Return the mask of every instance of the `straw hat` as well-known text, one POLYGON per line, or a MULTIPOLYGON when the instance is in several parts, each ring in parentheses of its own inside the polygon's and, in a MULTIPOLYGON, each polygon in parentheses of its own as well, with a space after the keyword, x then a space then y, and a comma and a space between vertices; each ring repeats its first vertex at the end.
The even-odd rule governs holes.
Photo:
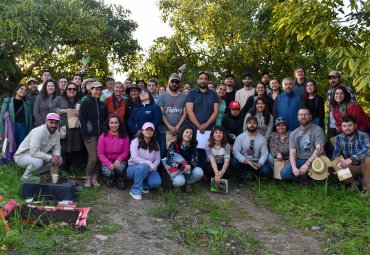
POLYGON ((327 156, 321 155, 321 156, 317 158, 313 161, 311 166, 309 170, 308 169, 308 174, 312 179, 317 180, 322 180, 326 179, 329 175, 329 173, 328 168, 331 167, 331 162, 327 156))

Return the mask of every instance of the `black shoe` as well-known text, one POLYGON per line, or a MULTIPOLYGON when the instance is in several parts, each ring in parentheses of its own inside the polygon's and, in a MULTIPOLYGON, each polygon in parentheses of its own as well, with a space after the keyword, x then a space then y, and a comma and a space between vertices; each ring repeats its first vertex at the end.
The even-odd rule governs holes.
POLYGON ((110 178, 109 176, 106 184, 107 188, 112 188, 114 185, 114 180, 115 180, 114 176, 111 176, 110 178))
POLYGON ((125 188, 124 179, 123 177, 119 177, 117 180, 117 189, 120 190, 124 190, 125 188))

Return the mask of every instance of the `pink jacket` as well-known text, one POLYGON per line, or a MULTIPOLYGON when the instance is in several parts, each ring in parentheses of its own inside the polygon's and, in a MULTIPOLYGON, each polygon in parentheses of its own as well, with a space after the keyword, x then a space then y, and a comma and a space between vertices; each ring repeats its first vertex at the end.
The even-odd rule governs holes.
POLYGON ((124 161, 128 158, 130 149, 129 143, 129 139, 128 137, 122 138, 117 135, 113 135, 108 131, 106 137, 104 134, 100 135, 98 142, 98 156, 100 160, 103 165, 108 167, 112 164, 113 164, 115 160, 124 161))

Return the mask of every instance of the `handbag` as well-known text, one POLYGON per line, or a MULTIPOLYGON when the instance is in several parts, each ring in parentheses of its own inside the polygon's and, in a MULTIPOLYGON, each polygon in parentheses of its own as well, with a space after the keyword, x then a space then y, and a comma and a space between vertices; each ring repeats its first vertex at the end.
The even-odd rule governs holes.
POLYGON ((280 174, 281 170, 285 165, 285 161, 284 160, 280 160, 274 159, 274 169, 273 178, 276 179, 282 179, 280 174))
POLYGON ((80 124, 78 116, 75 116, 75 112, 78 110, 73 109, 72 110, 68 110, 67 112, 67 116, 68 126, 70 128, 80 128, 80 124))
MULTIPOLYGON (((161 161, 163 165, 167 172, 170 176, 172 178, 176 176, 181 173, 182 173, 181 169, 179 169, 170 165, 167 164, 167 157, 166 157, 162 159, 161 160, 161 161)), ((180 153, 179 155, 179 151, 178 146, 175 142, 175 151, 176 151, 173 156, 173 161, 178 163, 182 162, 182 163, 186 162, 186 161, 180 153)))

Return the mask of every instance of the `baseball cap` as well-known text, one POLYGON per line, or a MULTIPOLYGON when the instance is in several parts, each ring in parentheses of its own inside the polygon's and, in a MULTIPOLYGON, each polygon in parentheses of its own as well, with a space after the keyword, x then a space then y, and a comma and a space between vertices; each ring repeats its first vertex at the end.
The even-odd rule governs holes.
POLYGON ((169 80, 169 81, 174 80, 176 80, 181 81, 181 80, 180 76, 176 73, 174 73, 170 75, 169 80))
POLYGON ((275 126, 281 123, 285 123, 286 125, 286 121, 284 117, 278 117, 275 121, 275 126))
POLYGON ((253 120, 258 123, 258 121, 256 117, 254 116, 249 116, 246 121, 246 123, 247 123, 252 120, 253 120))
POLYGON ((37 83, 37 80, 36 79, 31 77, 31 78, 28 79, 27 84, 28 84, 33 81, 33 82, 37 83))
POLYGON ((243 79, 246 77, 251 77, 252 79, 252 75, 251 72, 247 71, 243 73, 243 79))
POLYGON ((240 109, 241 107, 240 108, 240 103, 237 101, 231 101, 229 105, 229 109, 240 109))
POLYGON ((96 81, 91 84, 91 88, 96 88, 103 87, 103 86, 100 82, 96 81))
POLYGON ((155 129, 154 125, 150 122, 147 122, 143 124, 142 129, 145 130, 149 128, 152 128, 154 131, 155 129))
POLYGON ((340 78, 341 77, 341 73, 338 71, 331 71, 328 76, 327 79, 329 79, 329 77, 339 77, 340 78))
POLYGON ((235 76, 232 74, 227 74, 225 77, 225 79, 229 77, 232 77, 235 81, 235 76))
POLYGON ((60 116, 58 114, 54 113, 49 113, 48 115, 47 113, 46 120, 46 121, 49 120, 55 120, 60 121, 60 116))

